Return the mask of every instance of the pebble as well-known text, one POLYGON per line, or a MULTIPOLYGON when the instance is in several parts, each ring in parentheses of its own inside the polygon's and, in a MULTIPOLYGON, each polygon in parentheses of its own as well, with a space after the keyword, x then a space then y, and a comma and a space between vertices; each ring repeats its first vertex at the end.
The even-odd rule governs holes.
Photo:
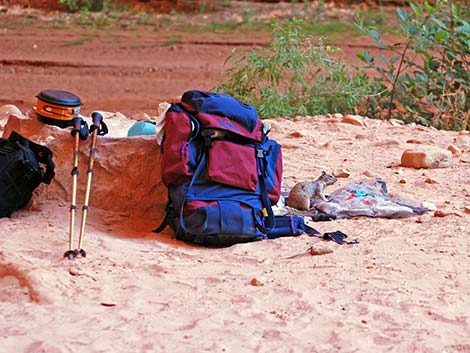
POLYGON ((358 126, 366 126, 366 125, 362 117, 357 115, 351 115, 347 114, 342 118, 341 122, 358 126))
POLYGON ((422 205, 424 207, 431 211, 433 211, 437 210, 437 209, 436 205, 430 202, 423 202, 422 205))
POLYGON ((447 151, 448 150, 453 154, 451 155, 458 156, 461 154, 461 150, 457 147, 454 145, 450 145, 447 147, 447 151))
POLYGON ((319 246, 311 246, 307 251, 308 254, 313 256, 329 254, 329 253, 333 253, 333 250, 327 247, 319 246))
POLYGON ((338 169, 333 171, 333 176, 334 176, 338 178, 348 178, 351 174, 349 170, 345 169, 338 169))
POLYGON ((69 268, 69 274, 71 274, 73 276, 77 276, 81 274, 80 271, 79 267, 75 266, 76 265, 71 265, 69 268))
POLYGON ((425 179, 425 183, 430 184, 437 184, 439 183, 435 180, 430 178, 426 178, 428 179, 425 179))
POLYGON ((249 283, 250 285, 255 286, 263 286, 264 284, 259 280, 255 278, 252 278, 249 283))
POLYGON ((297 131, 293 131, 295 132, 290 133, 288 136, 292 138, 300 138, 304 136, 301 132, 297 131))
POLYGON ((424 168, 441 168, 450 167, 452 160, 452 154, 450 151, 430 146, 423 147, 418 149, 408 149, 403 152, 401 158, 401 166, 405 167, 409 167, 417 169, 424 168))
POLYGON ((404 121, 399 120, 395 119, 390 119, 389 122, 391 125, 396 127, 403 126, 405 125, 404 121))

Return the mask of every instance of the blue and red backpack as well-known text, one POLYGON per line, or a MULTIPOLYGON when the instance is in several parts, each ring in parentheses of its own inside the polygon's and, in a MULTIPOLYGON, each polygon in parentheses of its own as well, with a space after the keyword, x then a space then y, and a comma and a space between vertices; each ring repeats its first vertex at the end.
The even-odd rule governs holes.
POLYGON ((161 148, 162 152, 161 165, 163 182, 168 188, 168 203, 164 220, 154 232, 161 232, 168 224, 174 231, 177 239, 208 246, 227 246, 237 243, 287 236, 299 235, 306 232, 315 235, 320 235, 318 231, 304 224, 303 217, 275 217, 271 208, 280 199, 282 176, 282 153, 280 144, 268 137, 268 127, 258 117, 255 108, 228 95, 196 90, 184 92, 180 103, 172 104, 165 116, 165 132, 161 148))

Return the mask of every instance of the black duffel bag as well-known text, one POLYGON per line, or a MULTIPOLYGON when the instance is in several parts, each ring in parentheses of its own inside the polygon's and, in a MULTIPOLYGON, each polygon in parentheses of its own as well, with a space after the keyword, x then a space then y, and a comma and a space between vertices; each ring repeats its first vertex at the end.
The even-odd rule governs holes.
POLYGON ((54 164, 52 160, 53 153, 49 148, 35 143, 22 136, 13 130, 8 138, 0 138, 0 217, 9 217, 13 211, 19 210, 25 207, 32 197, 32 192, 43 182, 49 185, 54 176, 54 164))

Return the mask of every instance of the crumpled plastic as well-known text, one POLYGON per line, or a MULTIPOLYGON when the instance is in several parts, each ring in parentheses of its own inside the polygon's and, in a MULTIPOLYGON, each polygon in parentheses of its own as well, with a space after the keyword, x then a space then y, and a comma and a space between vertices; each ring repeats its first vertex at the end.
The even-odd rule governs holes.
POLYGON ((392 197, 388 194, 386 184, 384 180, 380 178, 372 178, 370 179, 363 179, 349 184, 333 192, 327 197, 328 201, 324 201, 320 199, 314 200, 313 207, 319 211, 330 216, 334 219, 350 218, 360 216, 390 218, 401 218, 420 215, 430 210, 420 202, 402 198, 392 197))
POLYGON ((161 145, 163 140, 164 133, 165 127, 165 119, 166 113, 171 106, 171 104, 167 102, 163 102, 159 103, 158 111, 158 115, 156 119, 155 120, 155 133, 158 146, 159 145, 161 145))

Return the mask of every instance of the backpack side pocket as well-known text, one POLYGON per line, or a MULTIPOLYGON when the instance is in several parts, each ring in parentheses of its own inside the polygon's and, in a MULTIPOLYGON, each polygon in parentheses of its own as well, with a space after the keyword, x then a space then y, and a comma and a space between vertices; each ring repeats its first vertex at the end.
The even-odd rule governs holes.
POLYGON ((212 147, 208 151, 208 161, 206 174, 206 178, 214 182, 223 184, 247 190, 255 191, 258 183, 257 164, 255 154, 255 150, 253 146, 236 144, 229 141, 220 140, 214 142, 212 147))
POLYGON ((163 150, 161 163, 162 179, 166 186, 178 185, 191 178, 197 165, 197 160, 199 153, 199 146, 196 141, 192 140, 193 132, 197 121, 193 120, 182 110, 175 106, 168 111, 165 118, 165 129, 172 132, 165 135, 162 145, 163 150))

